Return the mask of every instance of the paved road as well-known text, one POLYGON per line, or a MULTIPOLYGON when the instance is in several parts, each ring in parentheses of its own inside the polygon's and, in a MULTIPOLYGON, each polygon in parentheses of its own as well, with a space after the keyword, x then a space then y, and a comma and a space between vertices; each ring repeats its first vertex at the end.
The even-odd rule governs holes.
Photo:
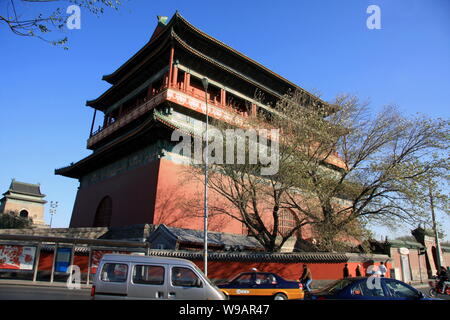
POLYGON ((43 287, 35 286, 9 285, 6 285, 0 284, 0 300, 90 300, 90 290, 83 289, 79 290, 70 290, 66 288, 43 287))
MULTIPOLYGON (((76 290, 70 290, 66 288, 54 287, 32 286, 0 284, 0 300, 90 300, 90 290, 86 289, 76 290)), ((417 288, 426 295, 428 295, 429 287, 417 288)), ((450 296, 442 296, 442 295, 437 298, 450 300, 450 296)))
MULTIPOLYGON (((423 287, 417 289, 422 292, 427 296, 429 296, 428 291, 429 293, 429 287, 424 287, 422 288, 423 287)), ((450 300, 450 296, 446 295, 438 295, 436 298, 447 300, 450 300)))

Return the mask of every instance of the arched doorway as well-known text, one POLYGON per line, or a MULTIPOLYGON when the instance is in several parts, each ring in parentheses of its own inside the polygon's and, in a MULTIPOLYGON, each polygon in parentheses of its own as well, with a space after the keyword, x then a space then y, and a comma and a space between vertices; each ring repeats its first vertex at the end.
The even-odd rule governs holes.
POLYGON ((434 264, 435 269, 438 270, 439 268, 438 260, 437 255, 437 250, 435 246, 432 246, 432 253, 434 264))
POLYGON ((97 208, 94 221, 94 227, 109 227, 111 222, 112 210, 112 201, 111 197, 107 196, 106 195, 100 202, 97 208))
POLYGON ((24 209, 19 212, 19 216, 23 218, 28 218, 29 214, 27 210, 24 209))

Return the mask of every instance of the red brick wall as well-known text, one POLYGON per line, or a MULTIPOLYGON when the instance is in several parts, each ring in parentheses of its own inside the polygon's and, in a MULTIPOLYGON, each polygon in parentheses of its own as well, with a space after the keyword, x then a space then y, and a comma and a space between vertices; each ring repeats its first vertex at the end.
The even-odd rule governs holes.
MULTIPOLYGON (((163 223, 169 226, 192 229, 203 230, 203 207, 204 187, 202 177, 198 181, 185 173, 189 167, 185 165, 177 164, 167 159, 161 159, 158 178, 154 219, 153 223, 158 224, 163 223)), ((236 220, 226 216, 216 216, 210 215, 208 221, 208 230, 239 234, 243 232, 242 224, 236 220)), ((214 193, 210 190, 209 197, 209 205, 212 206, 220 201, 214 193)))
MULTIPOLYGON (((230 279, 240 273, 249 271, 253 268, 257 268, 260 271, 274 272, 288 280, 298 280, 302 272, 303 263, 285 263, 263 262, 244 262, 222 261, 208 261, 208 278, 218 280, 230 279)), ((345 263, 307 263, 312 273, 313 280, 334 280, 343 278, 343 270, 345 263)), ((53 260, 53 253, 45 252, 41 252, 39 267, 39 271, 51 271, 53 260)), ((88 256, 84 255, 76 255, 74 259, 74 264, 79 266, 82 273, 87 273, 88 267, 88 256)), ((348 262, 350 276, 355 276, 355 271, 358 264, 362 266, 361 270, 363 277, 368 264, 354 262, 348 262)), ((203 260, 195 260, 194 262, 199 268, 203 270, 203 260)), ((387 264, 387 269, 391 268, 391 264, 387 264)), ((376 263, 377 267, 380 264, 376 263)), ((388 272, 387 277, 390 276, 388 272)))
POLYGON ((443 252, 442 254, 442 258, 444 266, 446 267, 450 267, 450 252, 443 252))
MULTIPOLYGON (((422 278, 422 282, 428 278, 427 270, 426 259, 425 255, 418 256, 418 249, 409 249, 409 253, 408 255, 411 272, 411 281, 420 281, 420 275, 422 278), (420 260, 420 267, 419 264, 419 258, 420 260)), ((399 248, 391 248, 391 255, 393 268, 397 270, 396 278, 403 281, 404 280, 403 276, 401 260, 401 255, 399 252, 399 248)))
MULTIPOLYGON (((224 262, 212 261, 208 263, 208 278, 213 279, 229 279, 242 272, 250 271, 252 268, 256 268, 260 271, 274 272, 288 280, 298 280, 303 270, 303 263, 284 263, 262 262, 224 262)), ((334 280, 343 278, 343 269, 346 263, 307 263, 307 264, 311 271, 313 280, 334 280)), ((350 276, 355 276, 355 272, 357 265, 363 263, 353 262, 349 262, 348 265, 350 276)), ((203 270, 203 261, 193 261, 199 268, 203 270)), ((367 265, 364 265, 361 269, 362 274, 364 277, 367 265)), ((390 276, 389 271, 387 275, 388 278, 390 276)), ((390 268, 390 264, 388 264, 388 269, 390 268)), ((380 263, 376 263, 377 267, 380 263)))
POLYGON ((120 226, 136 224, 152 223, 156 191, 156 180, 159 164, 159 160, 148 164, 117 175, 108 179, 101 181, 94 185, 81 188, 78 190, 70 224, 70 227, 89 227, 93 226, 96 210, 101 200, 106 196, 112 197, 112 213, 111 226, 120 226))

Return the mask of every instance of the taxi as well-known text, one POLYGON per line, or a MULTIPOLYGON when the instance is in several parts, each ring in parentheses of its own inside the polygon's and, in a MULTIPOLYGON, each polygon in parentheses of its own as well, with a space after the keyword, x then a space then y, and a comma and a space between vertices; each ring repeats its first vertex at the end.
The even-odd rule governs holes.
POLYGON ((299 299, 304 299, 304 292, 302 284, 297 281, 289 281, 274 273, 252 271, 254 272, 245 272, 238 275, 230 281, 226 283, 217 285, 230 299, 272 299, 276 300, 299 299))

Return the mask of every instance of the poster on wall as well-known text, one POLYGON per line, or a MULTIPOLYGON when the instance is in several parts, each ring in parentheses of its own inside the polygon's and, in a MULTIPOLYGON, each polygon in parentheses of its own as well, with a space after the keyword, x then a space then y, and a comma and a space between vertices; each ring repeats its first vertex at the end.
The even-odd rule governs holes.
POLYGON ((72 252, 72 248, 68 248, 60 247, 57 251, 57 256, 55 264, 55 272, 61 272, 66 273, 69 265, 70 265, 72 252))
POLYGON ((31 246, 11 245, 0 245, 0 269, 23 270, 33 270, 36 252, 36 247, 31 246))
POLYGON ((91 274, 95 274, 97 270, 99 264, 102 258, 105 254, 123 254, 140 255, 144 255, 144 253, 142 252, 119 251, 107 250, 94 250, 92 251, 91 264, 91 271, 90 269, 91 274))

